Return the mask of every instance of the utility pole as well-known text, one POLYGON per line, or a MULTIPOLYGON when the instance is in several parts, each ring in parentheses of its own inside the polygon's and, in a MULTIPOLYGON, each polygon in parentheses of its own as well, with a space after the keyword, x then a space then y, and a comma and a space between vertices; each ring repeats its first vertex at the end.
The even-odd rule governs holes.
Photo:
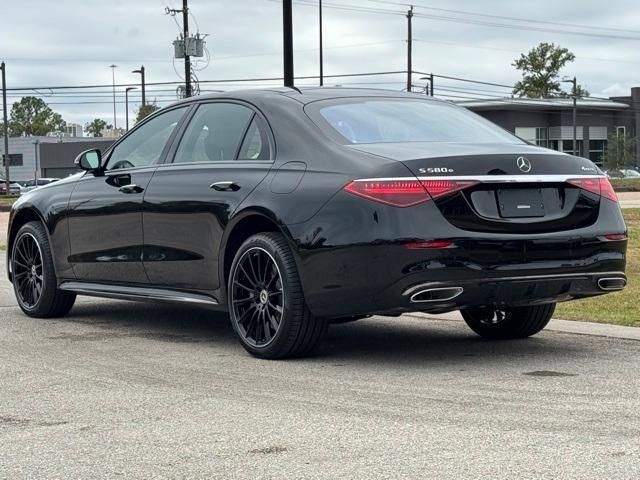
POLYGON ((142 106, 146 106, 146 94, 145 73, 145 69, 144 65, 141 65, 140 69, 139 69, 132 71, 132 73, 136 73, 141 75, 141 81, 142 101, 142 106))
POLYGON ((323 17, 322 0, 319 0, 319 50, 320 72, 320 77, 319 81, 321 86, 323 86, 324 82, 323 54, 323 17))
POLYGON ((283 44, 284 78, 284 87, 294 87, 294 73, 293 50, 293 31, 292 8, 292 0, 283 0, 283 44))
POLYGON ((189 98, 192 94, 191 77, 191 65, 188 45, 190 41, 189 37, 188 14, 188 0, 183 0, 183 6, 182 10, 183 16, 183 33, 185 45, 185 97, 189 98))
POLYGON ((412 91, 412 28, 413 8, 413 4, 407 12, 408 26, 407 54, 407 91, 410 92, 412 91))
POLYGON ((5 62, 0 62, 0 68, 2 72, 2 93, 4 132, 4 160, 5 172, 6 194, 9 195, 10 191, 9 169, 10 165, 8 139, 8 128, 7 109, 6 86, 6 66, 5 62))
POLYGON ((128 97, 129 91, 135 90, 137 88, 135 87, 127 87, 125 90, 125 95, 126 121, 126 131, 129 131, 129 110, 128 97))
POLYGON ((113 103, 113 125, 114 131, 115 131, 117 127, 116 122, 117 122, 116 115, 116 100, 115 79, 115 68, 117 68, 117 65, 113 64, 109 66, 112 70, 112 81, 113 103))
POLYGON ((571 83, 572 85, 573 109, 572 113, 573 121, 573 155, 576 156, 578 155, 577 142, 577 80, 575 76, 571 79, 563 79, 563 83, 571 83))

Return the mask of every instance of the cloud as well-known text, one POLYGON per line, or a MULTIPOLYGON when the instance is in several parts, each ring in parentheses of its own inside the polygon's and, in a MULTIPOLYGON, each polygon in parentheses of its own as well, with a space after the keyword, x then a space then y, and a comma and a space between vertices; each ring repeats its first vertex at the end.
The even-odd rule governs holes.
MULTIPOLYGON (((164 6, 181 7, 179 0, 139 0, 133 1, 65 0, 63 8, 51 8, 51 0, 25 0, 3 4, 3 17, 13 19, 0 29, 0 50, 6 59, 9 86, 88 85, 111 85, 110 64, 117 63, 116 78, 117 83, 137 83, 140 77, 130 72, 142 64, 146 66, 148 82, 179 81, 183 63, 172 59, 172 42, 179 33, 180 16, 173 18, 164 14, 164 6)), ((575 75, 594 95, 627 94, 630 88, 639 84, 640 60, 636 54, 640 41, 592 37, 449 22, 442 19, 415 17, 414 25, 414 46, 414 66, 418 70, 452 76, 472 78, 511 85, 520 77, 510 64, 522 52, 542 41, 554 41, 576 52, 577 61, 565 70, 568 75, 575 75)), ((267 0, 190 0, 192 28, 208 34, 207 45, 212 55, 209 66, 197 74, 201 80, 214 79, 281 76, 282 66, 281 8, 278 2, 267 0)), ((394 10, 400 15, 385 15, 325 8, 325 71, 326 75, 377 71, 404 70, 406 62, 406 19, 402 14, 406 7, 363 0, 347 0, 336 3, 394 10)), ((618 0, 614 9, 608 4, 573 0, 559 1, 514 2, 510 0, 456 0, 415 0, 416 4, 446 9, 463 10, 484 14, 633 30, 638 33, 618 32, 623 35, 640 37, 640 3, 635 0, 618 0)), ((318 71, 318 36, 317 7, 294 4, 295 65, 297 75, 316 75, 318 71)), ((102 88, 92 97, 54 95, 45 99, 68 121, 85 123, 100 115, 111 122, 110 88, 102 88)), ((327 83, 401 89, 405 81, 404 75, 389 75, 385 77, 328 79, 327 83)), ((175 86, 150 87, 149 97, 164 105, 175 98, 175 86)), ((464 18, 511 24, 518 22, 469 15, 464 18)), ((459 15, 416 8, 416 12, 442 17, 459 15)), ((442 80, 439 87, 467 88, 473 86, 442 80)), ((132 93, 132 112, 140 105, 139 90, 132 93)), ((118 124, 124 124, 124 105, 118 104, 118 124)), ((240 88, 243 84, 231 83, 207 88, 240 88)), ((562 31, 566 27, 545 25, 562 31)), ((124 101, 123 92, 118 92, 118 99, 124 101)), ((10 102, 20 98, 10 95, 10 102)))

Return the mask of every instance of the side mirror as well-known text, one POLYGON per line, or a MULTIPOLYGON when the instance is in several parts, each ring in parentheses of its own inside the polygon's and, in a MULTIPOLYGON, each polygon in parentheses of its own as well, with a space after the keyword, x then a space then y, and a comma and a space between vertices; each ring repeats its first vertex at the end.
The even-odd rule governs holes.
POLYGON ((101 151, 98 149, 90 149, 79 154, 76 158, 74 163, 81 169, 87 171, 95 171, 100 169, 102 165, 102 160, 101 151))

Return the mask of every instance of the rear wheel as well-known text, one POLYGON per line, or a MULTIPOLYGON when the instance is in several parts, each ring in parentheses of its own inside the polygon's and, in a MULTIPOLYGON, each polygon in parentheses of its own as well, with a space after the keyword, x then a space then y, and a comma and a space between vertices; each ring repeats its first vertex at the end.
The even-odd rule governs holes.
POLYGON ((63 316, 69 312, 75 302, 76 294, 62 291, 57 288, 57 280, 47 235, 41 223, 37 222, 29 222, 20 228, 16 236, 11 253, 11 268, 14 291, 19 305, 23 312, 32 317, 46 318, 63 316))
POLYGON ((326 334, 327 324, 325 320, 312 316, 305 303, 294 258, 288 245, 283 236, 278 233, 263 233, 252 236, 244 242, 236 254, 230 271, 228 289, 228 307, 232 325, 244 348, 253 355, 261 358, 274 359, 308 355, 326 334))
POLYGON ((469 327, 480 336, 491 339, 513 339, 529 337, 536 334, 546 327, 555 310, 555 303, 542 305, 525 307, 497 309, 484 307, 464 310, 460 312, 469 327))

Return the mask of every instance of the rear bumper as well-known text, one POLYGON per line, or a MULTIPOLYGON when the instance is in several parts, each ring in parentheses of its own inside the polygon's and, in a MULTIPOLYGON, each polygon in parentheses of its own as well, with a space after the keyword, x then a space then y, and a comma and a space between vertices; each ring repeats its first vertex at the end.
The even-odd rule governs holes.
POLYGON ((434 252, 409 252, 399 245, 379 246, 361 246, 315 254, 302 262, 304 266, 301 272, 307 302, 313 314, 328 317, 380 313, 393 314, 415 311, 441 312, 481 306, 522 306, 563 301, 599 295, 622 289, 627 284, 624 272, 626 242, 586 242, 586 246, 567 248, 567 242, 561 242, 543 258, 532 259, 533 255, 524 253, 524 244, 517 259, 515 253, 506 257, 497 249, 480 263, 475 251, 456 249, 434 252))
POLYGON ((432 202, 405 209, 399 209, 338 195, 313 218, 302 224, 290 225, 299 270, 306 301, 313 314, 330 317, 380 313, 392 314, 414 311, 446 311, 488 305, 525 306, 587 297, 608 293, 597 284, 603 278, 614 278, 624 283, 627 241, 607 241, 606 235, 627 232, 618 204, 607 200, 600 203, 597 221, 588 227, 542 233, 494 233, 463 230, 446 221, 432 202), (461 288, 462 292, 452 291, 449 299, 445 294, 431 302, 410 301, 417 288, 461 288), (451 248, 415 250, 404 248, 405 243, 445 239, 453 242, 451 248))
POLYGON ((508 277, 451 282, 431 282, 415 285, 402 292, 402 296, 411 304, 415 304, 427 311, 462 309, 477 306, 505 306, 516 307, 570 300, 599 295, 624 289, 627 281, 624 272, 601 272, 597 273, 540 275, 508 277))

